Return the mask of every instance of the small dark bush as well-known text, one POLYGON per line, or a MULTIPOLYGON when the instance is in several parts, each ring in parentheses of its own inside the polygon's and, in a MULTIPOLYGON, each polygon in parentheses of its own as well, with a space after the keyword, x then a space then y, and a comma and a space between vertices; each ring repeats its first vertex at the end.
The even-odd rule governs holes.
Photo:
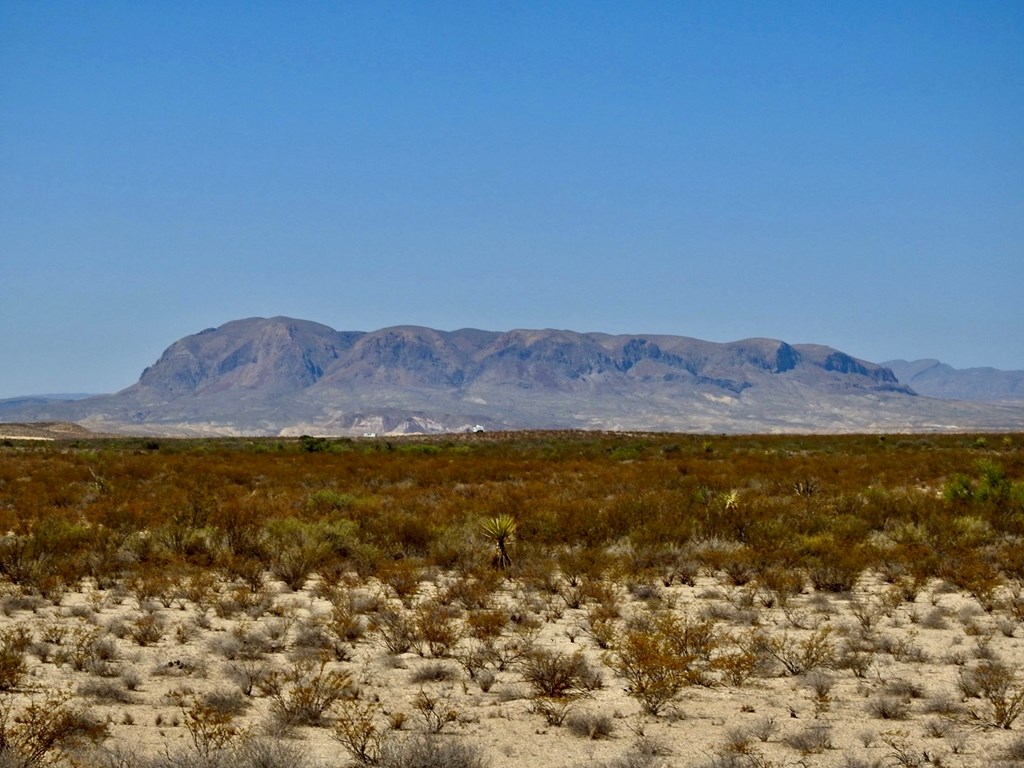
POLYGON ((573 712, 568 714, 565 723, 571 732, 578 736, 594 740, 605 738, 609 738, 614 730, 614 722, 611 716, 604 714, 585 712, 573 712))
POLYGON ((832 748, 832 739, 831 726, 826 723, 815 723, 798 732, 787 736, 784 740, 785 744, 805 755, 818 754, 832 748))
POLYGON ((450 681, 456 679, 458 675, 457 670, 449 664, 438 662, 433 662, 422 664, 413 671, 410 677, 412 682, 417 683, 450 681))
POLYGON ((868 709, 871 715, 877 718, 888 720, 905 720, 909 716, 910 708, 910 704, 909 700, 901 697, 889 695, 881 695, 871 700, 868 705, 868 709))
POLYGON ((478 748, 462 741, 430 736, 420 736, 387 743, 382 750, 378 765, 382 768, 486 768, 488 763, 478 748))
POLYGON ((104 679, 86 680, 79 685, 77 690, 80 695, 90 697, 98 702, 107 703, 113 703, 130 704, 134 702, 135 698, 121 683, 104 679))

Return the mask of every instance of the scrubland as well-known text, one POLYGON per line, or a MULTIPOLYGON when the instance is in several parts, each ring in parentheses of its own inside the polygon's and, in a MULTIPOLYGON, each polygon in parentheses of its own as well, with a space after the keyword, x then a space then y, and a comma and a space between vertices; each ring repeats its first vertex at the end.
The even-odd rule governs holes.
POLYGON ((692 766, 704 768, 1024 766, 1024 435, 726 437, 579 433, 518 433, 395 439, 1 441, 0 451, 0 631, 0 767, 56 765, 120 768, 327 766, 692 766))

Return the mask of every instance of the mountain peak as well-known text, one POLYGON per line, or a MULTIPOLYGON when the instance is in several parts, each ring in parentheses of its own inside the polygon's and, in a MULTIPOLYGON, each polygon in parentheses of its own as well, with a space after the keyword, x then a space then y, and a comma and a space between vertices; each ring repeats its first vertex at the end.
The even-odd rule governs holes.
POLYGON ((919 397, 887 367, 861 360, 831 347, 755 337, 722 344, 674 335, 584 333, 565 329, 443 330, 402 324, 372 331, 338 331, 320 323, 280 316, 234 320, 175 341, 133 386, 117 394, 74 403, 36 403, 0 411, 6 418, 22 420, 28 412, 36 418, 81 420, 96 428, 171 432, 360 434, 365 430, 457 430, 480 423, 489 429, 564 428, 692 431, 858 431, 1024 427, 1024 409, 995 409, 963 403, 948 404, 919 397))
POLYGON ((1003 371, 988 367, 958 369, 934 359, 920 359, 915 361, 893 360, 883 364, 893 371, 899 381, 930 397, 998 403, 1024 403, 1024 371, 1003 371))

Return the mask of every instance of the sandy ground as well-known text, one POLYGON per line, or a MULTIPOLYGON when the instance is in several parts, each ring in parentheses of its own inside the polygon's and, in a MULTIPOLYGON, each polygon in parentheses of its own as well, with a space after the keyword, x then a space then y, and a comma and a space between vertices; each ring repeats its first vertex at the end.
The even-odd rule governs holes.
MULTIPOLYGON (((458 718, 442 727, 440 738, 463 740, 480 748, 492 767, 614 765, 641 742, 658 747, 655 764, 674 766, 836 766, 917 765, 982 766, 1001 762, 1018 732, 987 726, 987 702, 965 697, 958 680, 982 658, 1002 660, 1010 670, 1024 670, 1021 624, 1003 607, 986 614, 973 599, 932 583, 911 602, 891 598, 892 586, 866 577, 854 595, 800 593, 783 609, 752 589, 729 586, 724 579, 704 575, 692 586, 654 584, 631 590, 612 583, 620 604, 619 632, 631 615, 642 615, 650 606, 695 618, 714 616, 719 637, 749 637, 757 631, 794 649, 817 632, 840 650, 857 642, 864 653, 859 671, 830 666, 800 675, 789 674, 779 663, 765 666, 738 687, 712 671, 708 685, 690 685, 657 716, 645 713, 607 662, 612 658, 585 630, 593 602, 571 609, 563 596, 505 581, 492 604, 521 621, 504 629, 498 644, 531 640, 536 647, 564 653, 579 652, 602 677, 603 686, 558 704, 570 710, 561 726, 548 723, 519 663, 491 669, 494 683, 481 686, 456 660, 432 658, 425 647, 394 655, 372 628, 351 643, 349 660, 330 659, 324 670, 348 672, 361 702, 376 702, 376 725, 392 739, 426 731, 433 725, 416 704, 432 700, 436 711, 457 710, 458 718), (592 735, 570 725, 583 714, 599 725, 592 735), (435 670, 440 680, 416 680, 423 670, 435 670)), ((349 765, 349 755, 332 734, 330 712, 322 727, 274 728, 273 697, 257 688, 244 697, 237 682, 241 639, 252 639, 264 658, 257 665, 284 670, 311 656, 308 627, 329 617, 332 604, 317 593, 314 580, 300 593, 270 581, 265 611, 238 612, 198 606, 181 594, 142 604, 132 593, 94 590, 87 584, 54 604, 22 597, 11 587, 3 600, 0 633, 22 626, 31 636, 27 676, 14 694, 19 706, 49 690, 67 690, 91 712, 111 722, 110 747, 146 754, 194 748, 185 720, 188 705, 213 692, 244 706, 232 726, 287 739, 323 765, 349 765), (86 637, 103 641, 102 659, 76 671, 70 659, 75 643, 86 637), (140 646, 130 631, 144 615, 159 624, 159 640, 140 646)), ((443 590, 455 576, 441 574, 423 583, 405 606, 377 583, 350 586, 353 604, 378 610, 388 606, 411 617, 417 606, 443 590)), ((218 584, 212 602, 228 598, 231 585, 218 584)), ((475 642, 464 637, 453 651, 463 657, 475 642)), ((1016 691, 1024 684, 1024 671, 1017 671, 1016 691)), ((736 642, 723 642, 718 652, 736 648, 736 642)), ((465 628, 465 612, 454 623, 465 628)))

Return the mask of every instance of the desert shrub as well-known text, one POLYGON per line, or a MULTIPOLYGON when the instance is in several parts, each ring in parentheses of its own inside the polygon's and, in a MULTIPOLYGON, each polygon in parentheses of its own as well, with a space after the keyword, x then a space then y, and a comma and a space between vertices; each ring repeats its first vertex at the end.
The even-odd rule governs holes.
POLYGON ((153 601, 170 602, 175 594, 180 588, 179 583, 165 571, 148 569, 144 571, 135 573, 129 580, 128 587, 135 596, 140 606, 153 601))
POLYGON ((798 675, 816 669, 829 668, 835 666, 837 655, 835 644, 831 639, 832 629, 826 626, 813 631, 801 640, 795 640, 785 633, 780 636, 764 636, 763 641, 764 650, 772 657, 779 662, 789 675, 798 675))
POLYGON ((767 565, 757 571, 756 582, 762 593, 762 602, 768 607, 789 605, 790 599, 803 592, 805 578, 800 572, 776 565, 767 565))
POLYGON ((594 642, 599 649, 606 650, 611 648, 620 630, 619 623, 614 620, 606 618, 599 618, 591 619, 588 617, 586 621, 582 622, 579 626, 594 642))
POLYGON ((225 673, 229 680, 236 685, 244 696, 251 696, 254 689, 260 687, 271 670, 269 663, 261 659, 243 659, 230 660, 225 667, 225 673))
POLYGON ((764 743, 768 742, 771 738, 778 734, 781 729, 780 725, 774 717, 770 716, 763 716, 754 722, 749 729, 750 734, 755 737, 760 741, 764 743))
POLYGON ((500 587, 502 576, 499 571, 491 570, 482 570, 478 568, 473 571, 472 575, 466 574, 460 575, 449 583, 444 590, 441 598, 444 603, 458 602, 464 608, 468 610, 480 610, 489 608, 493 600, 495 591, 500 587))
POLYGON ((938 606, 927 613, 924 617, 920 619, 919 624, 924 627, 930 629, 941 630, 948 629, 949 623, 947 619, 948 613, 938 606))
POLYGON ((120 683, 110 680, 101 679, 97 680, 87 680, 80 683, 77 689, 77 693, 82 696, 87 696, 101 703, 113 703, 130 704, 135 701, 135 697, 120 683))
POLYGON ((381 714, 381 708, 378 702, 355 699, 341 700, 336 709, 336 718, 333 728, 333 735, 357 762, 364 765, 377 765, 380 761, 382 749, 387 733, 378 726, 381 714))
POLYGON ((485 693, 489 692, 493 686, 496 680, 496 674, 492 670, 484 669, 477 673, 475 679, 481 691, 485 693))
POLYGON ((279 722, 292 726, 304 725, 319 726, 328 710, 340 699, 345 696, 350 687, 351 676, 347 672, 327 669, 327 661, 300 660, 285 670, 271 669, 258 683, 260 690, 272 700, 271 711, 279 722))
POLYGON ((848 638, 840 647, 836 655, 835 668, 849 671, 856 677, 862 679, 867 677, 875 661, 874 649, 870 643, 862 643, 848 638))
POLYGON ((466 626, 469 636, 482 641, 493 641, 499 637, 510 622, 510 617, 507 611, 500 609, 481 608, 474 610, 469 610, 466 616, 466 626))
POLYGON ((521 663, 521 671, 525 681, 531 686, 537 696, 552 698, 572 697, 586 694, 602 686, 600 673, 589 665, 581 652, 569 654, 541 649, 534 649, 526 654, 521 663))
POLYGON ((948 720, 937 718, 931 718, 925 721, 924 726, 925 733, 930 737, 935 738, 944 738, 952 732, 953 728, 953 724, 948 720))
POLYGON ((610 667, 627 680, 627 693, 636 698, 649 713, 656 715, 691 681, 691 664, 695 658, 679 654, 674 635, 675 623, 670 616, 655 618, 646 625, 626 629, 605 658, 610 667))
POLYGON ((339 658, 349 655, 350 647, 365 635, 366 629, 366 620, 361 614, 356 596, 347 591, 335 590, 331 596, 331 611, 324 624, 334 639, 334 649, 339 658))
POLYGON ((226 691, 218 689, 204 693, 197 700, 200 704, 214 712, 221 713, 235 717, 244 713, 252 705, 240 691, 226 691))
POLYGON ((45 664, 51 662, 58 647, 50 643, 42 641, 34 641, 29 646, 27 650, 29 654, 37 658, 41 664, 45 664))
POLYGON ((755 737, 751 730, 744 728, 732 728, 727 731, 725 739, 719 750, 719 754, 724 755, 734 755, 753 756, 758 754, 754 746, 753 741, 755 737))
POLYGON ((987 705, 987 709, 968 708, 973 717, 1001 728, 1010 728, 1019 715, 1024 711, 1024 687, 1021 683, 1015 670, 1000 662, 985 660, 974 667, 961 670, 958 683, 961 690, 967 698, 980 697, 987 705))
POLYGON ((379 612, 372 617, 370 623, 372 629, 377 632, 388 651, 393 654, 400 654, 408 652, 412 647, 416 639, 415 625, 409 620, 404 611, 389 607, 379 612))
POLYGON ((351 655, 351 646, 344 642, 340 642, 327 626, 327 622, 321 617, 315 617, 299 622, 294 639, 294 646, 297 650, 316 653, 327 652, 333 655, 335 659, 341 661, 348 660, 351 655))
MULTIPOLYGON (((869 563, 870 555, 865 545, 858 542, 856 532, 844 533, 839 527, 829 532, 804 537, 801 542, 802 557, 807 564, 809 578, 816 591, 838 593, 852 591, 861 574, 869 563)), ((841 518, 836 522, 857 527, 856 517, 841 518)))
POLYGON ((236 712, 212 704, 204 700, 190 698, 180 694, 175 697, 182 713, 182 719, 196 753, 205 760, 209 760, 214 754, 224 751, 242 732, 234 723, 236 712))
POLYGON ((657 741, 646 736, 642 736, 637 738, 625 753, 611 760, 600 762, 588 761, 584 764, 589 768, 665 768, 669 765, 662 758, 671 753, 668 747, 657 741))
POLYGON ((868 711, 874 717, 886 720, 905 720, 909 716, 910 708, 910 701, 905 698, 897 696, 883 694, 870 700, 868 704, 868 711))
POLYGON ((986 612, 991 612, 995 607, 997 591, 1003 582, 1003 577, 999 570, 998 566, 977 549, 965 548, 947 554, 939 567, 939 575, 974 597, 986 612))
POLYGON ((378 578, 389 590, 392 595, 400 600, 404 606, 410 607, 419 591, 424 574, 421 563, 410 558, 384 563, 379 569, 378 578))
POLYGON ((882 740, 890 749, 886 756, 899 768, 917 768, 928 761, 928 753, 920 748, 908 738, 908 734, 904 731, 889 731, 882 735, 882 740))
POLYGON ((424 722, 427 732, 433 734, 440 733, 447 725, 458 722, 461 715, 460 711, 451 705, 449 694, 431 695, 421 688, 413 702, 413 706, 419 713, 424 722))
POLYGON ((180 645, 187 645, 199 634, 200 629, 193 620, 186 622, 179 622, 174 625, 174 637, 176 642, 180 645))
POLYGON ((875 637, 874 650, 880 652, 889 653, 897 662, 917 662, 922 663, 928 660, 927 653, 922 646, 914 642, 912 637, 896 637, 886 634, 882 634, 875 637))
POLYGON ((27 673, 27 668, 25 660, 25 653, 31 642, 31 636, 23 626, 13 626, 0 632, 0 691, 8 691, 19 686, 27 673))
POLYGON ((873 628, 886 612, 886 608, 879 599, 861 599, 856 597, 849 602, 849 609, 851 614, 855 617, 862 628, 868 630, 873 628))
POLYGON ((407 739, 390 741, 382 748, 378 764, 383 768, 485 768, 489 765, 479 748, 460 740, 454 740, 432 736, 415 736, 407 739))
POLYGON ((278 739, 256 738, 243 735, 231 747, 229 764, 231 768, 315 768, 315 765, 303 749, 278 739))
POLYGON ((487 663, 493 665, 498 671, 502 671, 518 663, 534 649, 538 632, 538 626, 528 621, 521 623, 514 623, 512 633, 499 641, 491 644, 483 644, 482 650, 487 663))
POLYGON ((452 651, 461 638, 462 632, 458 624, 458 611, 452 607, 435 600, 428 600, 418 606, 415 613, 414 628, 421 645, 425 645, 431 656, 441 658, 450 656, 452 651))
POLYGON ((932 697, 923 703, 923 712, 949 717, 957 716, 963 713, 963 707, 959 701, 955 701, 951 696, 945 694, 941 694, 932 697))
POLYGON ((144 612, 129 625, 128 633, 134 642, 141 646, 149 646, 157 643, 163 638, 163 624, 159 616, 154 613, 144 612))
POLYGON ((50 618, 42 624, 39 630, 40 639, 44 642, 57 646, 61 645, 67 639, 69 631, 68 624, 57 618, 50 618))
POLYGON ((924 698, 926 692, 922 684, 911 680, 900 678, 886 683, 884 687, 884 692, 888 695, 906 699, 919 699, 924 698))
POLYGON ((658 618, 659 631, 664 632, 682 657, 691 657, 699 664, 709 663, 721 642, 716 618, 709 616, 694 617, 686 613, 680 614, 671 613, 658 618))
POLYGON ((735 635, 724 634, 719 637, 717 643, 718 650, 711 660, 709 669, 719 674, 722 682, 727 685, 740 688, 754 675, 760 673, 769 662, 769 658, 764 651, 763 637, 758 630, 751 630, 735 635))
POLYGON ((803 755, 818 754, 832 748, 832 733, 831 726, 823 721, 812 724, 797 732, 789 735, 783 740, 786 745, 798 751, 803 755))
POLYGON ((0 537, 0 574, 13 584, 18 585, 30 586, 38 582, 46 567, 47 556, 45 552, 40 552, 30 537, 17 535, 12 533, 0 537))
POLYGON ((996 627, 1004 637, 1013 638, 1018 627, 1018 622, 1014 619, 1006 617, 1000 617, 996 619, 996 627))
POLYGON ((59 665, 68 664, 76 671, 83 671, 87 669, 104 655, 101 642, 104 638, 104 631, 99 628, 85 625, 79 625, 72 628, 67 641, 58 650, 54 655, 54 661, 59 665))
POLYGON ((812 700, 815 705, 817 714, 827 712, 831 704, 831 692, 835 682, 834 677, 820 669, 815 669, 803 675, 803 683, 812 693, 812 700))
MULTIPOLYGON (((266 572, 263 558, 250 555, 231 555, 222 559, 222 568, 227 579, 240 581, 244 587, 253 593, 259 593, 266 589, 266 572)), ((237 595, 236 602, 242 602, 243 598, 237 595)))
POLYGON ((261 583, 258 587, 234 587, 221 596, 213 606, 215 614, 221 618, 232 618, 240 614, 251 619, 258 619, 265 614, 272 608, 274 600, 273 596, 265 584, 261 583))
POLYGON ((547 725, 554 727, 561 727, 572 710, 574 701, 568 698, 556 699, 539 698, 530 703, 529 711, 533 714, 538 714, 543 717, 547 725))
POLYGON ((454 653, 453 658, 463 669, 471 680, 479 680, 481 675, 488 671, 493 677, 494 671, 488 668, 495 663, 494 646, 486 643, 470 643, 454 653))
POLYGON ((1007 759, 1017 762, 1024 762, 1024 736, 1017 736, 1008 743, 1004 749, 1004 754, 1007 759))
POLYGON ((6 616, 11 616, 16 613, 22 611, 28 611, 34 613, 44 606, 46 603, 45 599, 37 595, 25 594, 13 594, 5 595, 0 603, 0 610, 6 616))
POLYGON ((197 568, 189 573, 179 584, 179 593, 181 597, 189 601, 203 613, 212 607, 214 597, 219 586, 213 572, 207 569, 197 568))
POLYGON ((258 659, 270 654, 283 650, 284 644, 272 637, 272 633, 268 633, 264 628, 247 621, 242 620, 233 626, 226 638, 211 641, 211 647, 218 647, 227 659, 238 658, 247 658, 258 659))
POLYGON ((109 730, 106 724, 93 718, 70 703, 70 694, 51 691, 41 699, 33 699, 15 714, 13 703, 8 697, 0 698, 0 760, 6 766, 17 768, 34 768, 45 765, 54 758, 84 745, 101 743, 108 735, 109 730))
POLYGON ((310 576, 331 555, 331 547, 323 525, 306 523, 293 517, 272 519, 265 526, 267 546, 270 557, 269 569, 274 577, 282 581, 291 589, 296 591, 302 588, 310 576))
POLYGON ((589 712, 570 712, 565 720, 565 724, 574 735, 595 740, 610 737, 614 730, 614 722, 611 716, 606 714, 589 712))
POLYGON ((457 676, 457 671, 451 664, 438 662, 433 662, 419 665, 413 672, 410 677, 411 681, 415 683, 436 682, 443 682, 455 680, 457 676))

